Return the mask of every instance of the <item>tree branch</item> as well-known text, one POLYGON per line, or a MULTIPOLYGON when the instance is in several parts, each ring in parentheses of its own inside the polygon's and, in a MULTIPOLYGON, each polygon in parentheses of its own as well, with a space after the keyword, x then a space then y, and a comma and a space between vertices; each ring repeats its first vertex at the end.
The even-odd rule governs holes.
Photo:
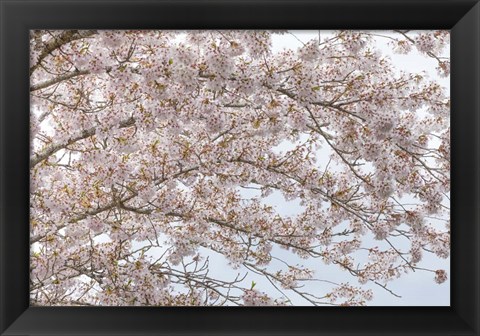
POLYGON ((43 60, 50 54, 57 49, 70 42, 91 36, 98 32, 95 30, 69 30, 62 33, 58 36, 46 43, 37 60, 37 63, 31 67, 30 66, 29 73, 31 75, 38 68, 43 60))

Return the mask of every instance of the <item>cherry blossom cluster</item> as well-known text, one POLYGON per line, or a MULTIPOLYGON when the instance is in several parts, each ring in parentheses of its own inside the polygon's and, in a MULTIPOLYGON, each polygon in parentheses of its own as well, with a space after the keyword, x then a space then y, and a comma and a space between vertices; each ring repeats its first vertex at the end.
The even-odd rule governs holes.
POLYGON ((280 52, 272 53, 272 37, 285 31, 164 31, 34 30, 30 37, 31 146, 30 179, 31 303, 37 305, 290 305, 299 302, 311 305, 364 305, 374 297, 367 284, 397 296, 386 284, 415 270, 435 273, 436 283, 446 282, 447 271, 432 269, 424 263, 426 253, 445 260, 450 252, 449 196, 450 188, 450 93, 422 73, 399 69, 376 46, 377 39, 388 38, 394 51, 402 53, 416 52, 436 60, 443 76, 449 76, 449 61, 444 55, 449 43, 448 31, 396 31, 393 38, 369 31, 339 31, 280 52), (273 196, 300 203, 297 214, 287 215, 268 201, 273 196), (229 269, 230 277, 218 276, 209 258, 220 255, 229 269), (346 280, 339 284, 330 280, 323 268, 334 267, 344 271, 346 280), (319 269, 310 269, 290 260, 318 259, 319 269), (256 275, 268 280, 272 288, 250 285, 256 275), (303 289, 304 283, 319 284, 314 294, 303 289), (257 196, 245 197, 246 190, 254 190, 257 196), (293 258, 278 258, 279 250, 293 258))

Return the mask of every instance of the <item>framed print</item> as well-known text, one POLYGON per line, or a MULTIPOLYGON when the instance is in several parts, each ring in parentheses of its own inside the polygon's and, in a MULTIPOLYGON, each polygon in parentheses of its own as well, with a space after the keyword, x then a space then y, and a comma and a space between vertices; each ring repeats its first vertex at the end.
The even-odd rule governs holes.
POLYGON ((81 334, 446 334, 478 335, 479 331, 479 256, 478 201, 480 6, 477 1, 213 1, 1 1, 1 196, 0 331, 2 335, 81 334))

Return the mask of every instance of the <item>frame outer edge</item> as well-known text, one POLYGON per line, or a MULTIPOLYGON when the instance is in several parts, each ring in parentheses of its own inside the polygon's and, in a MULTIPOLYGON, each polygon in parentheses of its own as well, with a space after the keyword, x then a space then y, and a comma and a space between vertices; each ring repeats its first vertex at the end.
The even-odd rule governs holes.
POLYGON ((459 318, 463 320, 472 330, 472 335, 480 335, 480 207, 480 70, 480 4, 477 0, 476 4, 463 16, 451 30, 452 40, 456 42, 451 53, 452 74, 456 73, 456 78, 466 79, 464 83, 451 77, 452 110, 457 116, 452 121, 451 138, 457 137, 460 141, 452 141, 451 150, 452 172, 452 206, 451 216, 453 224, 452 237, 452 254, 451 273, 452 279, 451 290, 457 292, 462 288, 462 295, 452 295, 451 304, 459 318), (463 275, 460 280, 457 275, 473 267, 468 273, 469 277, 463 275), (461 243, 465 243, 465 248, 460 249, 461 243), (467 231, 463 228, 468 226, 472 226, 467 231), (457 46, 461 45, 461 54, 457 46))
MULTIPOLYGON (((6 113, 5 109, 6 87, 5 89, 6 78, 2 75, 0 78, 0 238, 5 239, 5 215, 3 210, 6 204, 6 199, 5 182, 7 178, 5 171, 5 151, 7 144, 5 133, 5 125, 6 113)), ((0 0, 0 73, 4 75, 6 68, 5 64, 6 50, 4 47, 7 33, 6 13, 7 3, 12 1, 0 0)), ((474 98, 475 108, 475 130, 480 130, 479 106, 480 102, 479 94, 480 90, 480 68, 479 64, 480 48, 480 43, 476 40, 476 46, 475 53, 477 57, 475 62, 476 70, 472 74, 477 92, 474 98)), ((480 235, 480 231, 478 226, 480 215, 480 205, 471 210, 473 210, 475 222, 470 224, 475 226, 475 235, 471 237, 472 241, 476 242, 474 251, 475 255, 474 257, 476 269, 475 272, 475 281, 479 282, 480 266, 480 235)), ((7 321, 7 317, 6 310, 8 309, 6 300, 7 288, 4 281, 0 281, 0 335, 2 335, 12 321, 7 321)), ((480 303, 480 291, 477 283, 474 294, 473 292, 474 309, 471 313, 477 318, 473 321, 476 336, 480 329, 479 311, 480 303)), ((475 196, 475 202, 480 194, 479 172, 480 164, 480 157, 477 155, 474 160, 475 167, 475 178, 472 185, 475 196)), ((7 260, 7 250, 4 244, 0 244, 0 279, 3 280, 7 276, 5 263, 7 260)), ((480 3, 477 2, 473 7, 471 15, 475 17, 475 25, 476 29, 474 35, 478 38, 480 35, 480 3)), ((478 151, 480 148, 480 132, 476 132, 475 135, 473 149, 478 151)), ((18 3, 25 4, 27 1, 20 0, 18 3)))
MULTIPOLYGON (((4 84, 5 80, 3 75, 0 78, 0 237, 4 237, 4 225, 5 221, 4 216, 5 201, 4 194, 5 194, 4 187, 4 173, 5 169, 4 165, 5 159, 4 155, 5 151, 4 130, 5 120, 4 113, 5 110, 4 105, 4 84)), ((6 287, 4 282, 5 274, 6 250, 4 244, 0 244, 0 322, 0 333, 4 332, 6 328, 6 308, 5 297, 6 287)), ((4 66, 5 50, 4 46, 5 34, 6 27, 5 29, 4 11, 5 3, 0 0, 0 74, 5 74, 4 73, 4 66)))
POLYGON ((473 259, 477 262, 473 265, 475 272, 475 283, 473 296, 474 306, 472 326, 476 335, 480 335, 480 251, 480 174, 480 2, 477 3, 472 10, 475 17, 474 21, 475 29, 473 33, 475 46, 475 53, 474 57, 475 61, 475 75, 473 76, 474 84, 474 91, 476 91, 474 106, 476 135, 474 147, 477 155, 475 162, 475 177, 474 184, 475 200, 477 203, 474 214, 474 223, 470 224, 473 225, 475 230, 474 239, 475 248, 474 252, 475 254, 473 259))

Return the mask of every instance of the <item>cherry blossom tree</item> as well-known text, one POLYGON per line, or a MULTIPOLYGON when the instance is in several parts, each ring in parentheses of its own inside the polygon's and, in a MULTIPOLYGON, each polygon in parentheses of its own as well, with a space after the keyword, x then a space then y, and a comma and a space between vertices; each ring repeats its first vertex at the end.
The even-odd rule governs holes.
POLYGON ((314 39, 296 48, 272 53, 272 36, 291 33, 284 31, 160 31, 34 30, 30 34, 31 164, 31 261, 30 296, 32 305, 291 305, 294 296, 312 305, 366 305, 378 289, 399 297, 388 284, 415 271, 431 273, 432 287, 447 280, 447 271, 422 265, 422 256, 427 254, 446 259, 450 250, 449 194, 450 186, 450 95, 441 85, 424 74, 401 71, 375 45, 382 37, 396 53, 418 53, 437 62, 440 76, 449 76, 449 59, 444 55, 449 43, 449 31, 396 31, 386 37, 375 31, 337 31, 320 40, 314 39), (273 193, 279 193, 288 201, 299 200, 302 210, 296 215, 284 216, 265 200, 273 193), (212 255, 223 255, 231 270, 221 277, 214 274, 210 261, 212 255), (323 267, 335 267, 345 272, 345 281, 336 282, 322 272, 323 267), (302 259, 318 261, 315 269, 302 266, 302 259), (260 276, 274 288, 268 291, 256 282, 260 276), (244 197, 243 189, 255 189, 256 197, 244 197), (315 291, 305 291, 304 283, 316 282, 315 291), (298 258, 295 264, 280 256, 287 253, 298 258))

